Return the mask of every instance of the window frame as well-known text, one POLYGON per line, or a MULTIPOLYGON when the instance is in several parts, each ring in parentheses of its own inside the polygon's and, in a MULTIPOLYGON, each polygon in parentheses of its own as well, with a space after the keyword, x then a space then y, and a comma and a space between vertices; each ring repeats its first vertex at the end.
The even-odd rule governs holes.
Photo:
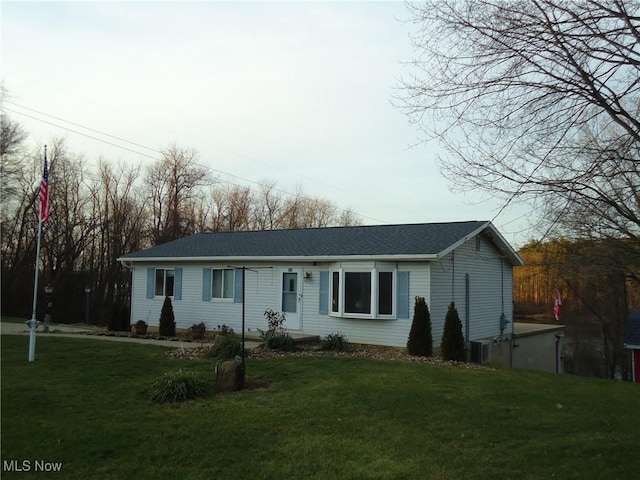
POLYGON ((156 267, 154 273, 154 297, 169 297, 173 298, 175 294, 175 284, 176 270, 174 267, 170 268, 162 268, 156 267), (168 277, 167 272, 169 271, 173 272, 172 279, 173 277, 173 282, 171 286, 172 291, 170 295, 167 295, 167 279, 168 277), (161 270, 162 272, 162 284, 161 293, 158 293, 158 275, 161 270))
POLYGON ((329 316, 343 318, 366 319, 397 319, 397 269, 392 267, 387 268, 383 267, 365 268, 345 268, 329 269, 329 316), (369 313, 364 313, 350 312, 346 311, 345 293, 346 277, 348 273, 366 273, 370 274, 370 298, 369 313), (391 314, 385 314, 380 313, 380 283, 379 274, 383 272, 392 274, 391 287, 391 314), (338 285, 334 285, 337 279, 338 285))
POLYGON ((210 300, 218 302, 234 302, 235 296, 235 268, 219 268, 211 267, 211 283, 210 300), (221 296, 216 296, 214 295, 216 283, 215 282, 215 274, 216 270, 221 272, 220 277, 222 280, 222 284, 220 287, 221 296), (230 296, 225 296, 225 288, 226 284, 225 275, 225 271, 229 271, 232 272, 229 280, 231 284, 230 292, 230 296))

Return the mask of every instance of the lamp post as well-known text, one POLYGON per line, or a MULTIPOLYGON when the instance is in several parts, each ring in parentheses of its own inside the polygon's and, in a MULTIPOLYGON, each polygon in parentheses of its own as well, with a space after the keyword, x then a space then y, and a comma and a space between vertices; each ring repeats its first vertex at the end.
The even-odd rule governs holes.
POLYGON ((88 324, 90 323, 89 304, 89 295, 91 291, 90 285, 89 287, 88 285, 84 287, 84 291, 86 295, 86 302, 85 306, 86 318, 86 323, 88 324))
POLYGON ((49 284, 44 287, 46 298, 46 306, 44 320, 44 333, 49 333, 49 329, 51 318, 50 310, 52 306, 51 295, 53 291, 53 287, 49 284))

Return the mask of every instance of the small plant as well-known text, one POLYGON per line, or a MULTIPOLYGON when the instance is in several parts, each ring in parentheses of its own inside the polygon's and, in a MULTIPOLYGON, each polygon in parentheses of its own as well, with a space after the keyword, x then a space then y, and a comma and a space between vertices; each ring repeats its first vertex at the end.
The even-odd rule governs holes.
POLYGON ((295 342, 285 329, 284 324, 286 320, 286 316, 284 312, 283 313, 277 312, 271 309, 266 309, 264 314, 268 324, 268 330, 266 333, 258 329, 268 348, 283 351, 294 351, 296 348, 295 342))
POLYGON ((407 350, 410 355, 428 357, 432 356, 433 352, 433 342, 431 328, 431 323, 429 310, 424 297, 415 297, 414 316, 407 344, 407 350))
POLYGON ((189 329, 193 340, 202 340, 205 338, 207 329, 205 323, 203 322, 198 323, 200 324, 193 324, 189 329))
POLYGON ((175 337, 176 327, 175 318, 171 300, 170 296, 166 296, 162 308, 159 323, 159 334, 162 336, 171 337, 175 337))
POLYGON ((281 330, 276 332, 267 340, 266 344, 268 348, 275 350, 283 351, 287 352, 291 352, 296 350, 296 345, 294 339, 285 331, 281 330))
POLYGON ((444 360, 459 361, 464 361, 465 354, 464 343, 464 338, 462 332, 462 326, 455 304, 452 302, 449 306, 446 316, 443 335, 441 343, 441 355, 444 360))
POLYGON ((233 358, 242 353, 242 345, 239 339, 234 335, 227 334, 229 335, 218 335, 206 354, 207 357, 212 358, 224 359, 233 358))
POLYGON ((143 320, 138 320, 134 325, 134 329, 136 334, 139 335, 146 335, 148 328, 148 324, 143 320))
POLYGON ((218 325, 216 331, 217 335, 221 336, 230 335, 232 336, 235 335, 233 328, 226 325, 227 324, 221 324, 223 325, 218 325))
POLYGON ((165 372, 160 379, 155 382, 150 389, 149 396, 152 401, 159 403, 168 403, 181 402, 206 396, 210 389, 207 381, 200 376, 197 372, 190 372, 180 369, 173 372, 165 372))
POLYGON ((330 351, 338 351, 343 352, 349 350, 349 343, 347 338, 344 334, 340 332, 335 332, 337 333, 332 333, 326 336, 326 338, 322 340, 321 345, 321 350, 330 351))
POLYGON ((271 309, 266 309, 264 315, 267 320, 268 326, 268 330, 275 331, 273 332, 280 330, 284 330, 284 324, 286 320, 286 316, 284 312, 283 313, 277 312, 271 309))

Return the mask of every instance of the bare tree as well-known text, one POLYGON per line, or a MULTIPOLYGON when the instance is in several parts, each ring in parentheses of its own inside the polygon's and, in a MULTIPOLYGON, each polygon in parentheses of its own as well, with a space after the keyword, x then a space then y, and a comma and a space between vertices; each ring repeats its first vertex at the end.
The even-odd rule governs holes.
POLYGON ((145 212, 143 204, 136 197, 136 182, 141 167, 129 166, 123 163, 114 165, 102 160, 98 164, 98 171, 93 185, 94 203, 98 212, 98 234, 93 238, 98 247, 96 254, 99 264, 92 270, 94 287, 93 298, 98 299, 103 306, 100 321, 108 324, 111 329, 128 329, 128 299, 130 275, 116 259, 126 253, 137 250, 145 246, 143 225, 145 212))
POLYGON ((433 0, 422 4, 411 4, 409 8, 418 32, 412 37, 419 56, 413 61, 414 74, 404 82, 398 103, 429 138, 438 138, 447 150, 447 156, 439 158, 446 177, 460 188, 485 190, 511 201, 515 199, 535 199, 545 207, 542 212, 553 215, 553 221, 572 212, 577 218, 588 211, 591 218, 597 218, 600 232, 638 240, 640 217, 638 174, 640 135, 640 3, 636 1, 586 0, 567 2, 560 0, 524 0, 509 2, 493 0, 433 0))
POLYGON ((2 210, 4 212, 6 202, 15 199, 19 191, 18 187, 22 172, 22 165, 26 156, 25 153, 25 142, 28 136, 19 123, 12 121, 3 111, 0 116, 0 202, 3 205, 2 210))
POLYGON ((212 183, 211 175, 207 169, 198 164, 199 155, 194 149, 180 149, 175 144, 162 151, 162 159, 151 165, 146 171, 146 183, 150 202, 151 234, 154 244, 163 243, 193 233, 195 229, 192 214, 196 205, 199 188, 212 183))

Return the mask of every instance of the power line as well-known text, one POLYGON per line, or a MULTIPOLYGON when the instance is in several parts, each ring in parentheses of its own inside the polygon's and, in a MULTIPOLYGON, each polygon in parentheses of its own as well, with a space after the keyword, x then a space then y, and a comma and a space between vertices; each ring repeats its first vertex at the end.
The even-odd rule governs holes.
MULTIPOLYGON (((41 118, 9 108, 3 107, 4 110, 68 131, 114 147, 134 153, 157 161, 162 158, 150 155, 106 140, 41 118)), ((163 152, 154 148, 149 147, 88 127, 24 106, 6 100, 5 102, 41 115, 49 117, 104 136, 142 148, 149 150, 162 156, 163 152)), ((209 167, 213 171, 234 178, 260 186, 263 184, 256 181, 215 168, 209 167)), ((239 187, 247 187, 252 193, 259 193, 250 187, 232 182, 228 180, 219 180, 223 183, 239 187)), ((355 212, 359 217, 377 222, 384 223, 384 221, 355 212)), ((278 188, 274 188, 275 191, 294 198, 297 194, 286 191, 278 188)), ((336 206, 337 210, 348 213, 347 209, 336 206)))

